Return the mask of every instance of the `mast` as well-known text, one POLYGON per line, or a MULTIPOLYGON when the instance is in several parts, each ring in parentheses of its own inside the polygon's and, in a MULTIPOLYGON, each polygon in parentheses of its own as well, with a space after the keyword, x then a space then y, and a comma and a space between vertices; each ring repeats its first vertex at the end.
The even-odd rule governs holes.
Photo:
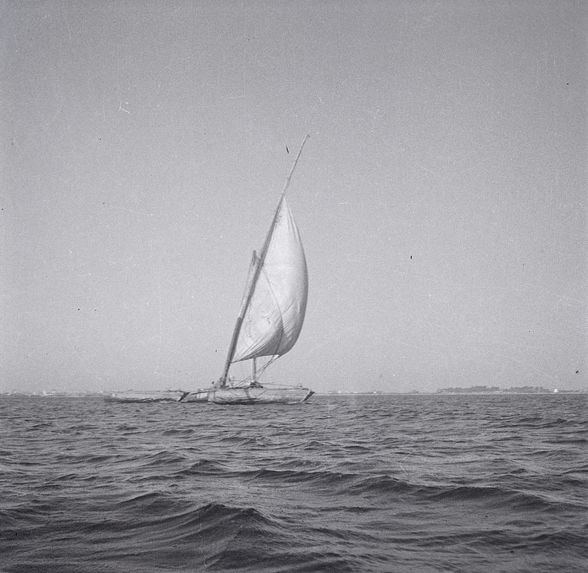
POLYGON ((262 268, 264 263, 271 240, 276 224, 279 211, 281 205, 291 181, 291 179, 300 157, 305 144, 310 136, 307 134, 304 139, 289 173, 287 177, 269 229, 267 234, 259 257, 254 253, 254 265, 252 278, 236 321, 227 356, 224 368, 223 373, 217 384, 221 387, 225 387, 231 363, 234 356, 237 343, 243 320, 252 298, 262 268))

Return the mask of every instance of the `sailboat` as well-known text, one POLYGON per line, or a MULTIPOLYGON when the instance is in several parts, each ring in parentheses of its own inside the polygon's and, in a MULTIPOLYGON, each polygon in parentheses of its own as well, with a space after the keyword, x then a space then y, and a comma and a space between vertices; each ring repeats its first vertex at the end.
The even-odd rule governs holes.
POLYGON ((308 136, 303 141, 286 181, 260 253, 253 251, 245 290, 229 347, 222 375, 207 393, 208 401, 218 404, 291 403, 305 402, 315 393, 311 389, 300 386, 283 386, 261 383, 260 378, 267 367, 294 347, 301 331, 305 317, 308 289, 308 276, 305 256, 299 232, 286 200, 286 192, 308 136), (251 360, 251 375, 241 380, 236 380, 228 374, 233 363, 251 360))

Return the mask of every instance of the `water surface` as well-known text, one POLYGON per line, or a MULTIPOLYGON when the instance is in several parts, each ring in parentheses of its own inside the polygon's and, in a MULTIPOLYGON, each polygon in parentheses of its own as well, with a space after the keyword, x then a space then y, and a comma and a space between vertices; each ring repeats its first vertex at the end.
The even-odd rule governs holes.
POLYGON ((99 398, 0 397, 0 569, 5 572, 249 571, 253 572, 338 571, 485 571, 583 571, 588 559, 585 540, 588 532, 586 396, 561 395, 314 396, 309 403, 293 406, 225 406, 173 403, 132 404, 108 403, 99 398))

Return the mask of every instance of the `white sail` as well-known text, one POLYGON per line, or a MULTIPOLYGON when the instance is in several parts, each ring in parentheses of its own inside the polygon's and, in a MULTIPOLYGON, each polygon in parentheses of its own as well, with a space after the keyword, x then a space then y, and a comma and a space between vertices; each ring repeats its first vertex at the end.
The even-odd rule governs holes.
POLYGON ((305 257, 298 229, 284 197, 279 206, 269 244, 263 261, 257 261, 262 265, 239 332, 236 349, 231 362, 235 362, 263 356, 283 355, 293 347, 297 340, 303 324, 306 307, 308 288, 308 277, 305 257))

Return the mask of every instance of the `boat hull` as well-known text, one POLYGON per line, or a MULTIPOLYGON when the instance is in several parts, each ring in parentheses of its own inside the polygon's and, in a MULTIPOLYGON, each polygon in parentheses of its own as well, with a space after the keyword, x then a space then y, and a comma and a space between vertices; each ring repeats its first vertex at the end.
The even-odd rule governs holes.
POLYGON ((286 404, 291 404, 306 402, 314 393, 313 391, 302 387, 297 388, 279 387, 227 387, 209 391, 208 401, 217 404, 263 404, 267 403, 286 404))
POLYGON ((179 401, 186 402, 208 402, 210 390, 199 390, 194 392, 187 392, 186 395, 179 401))
POLYGON ((104 397, 106 401, 115 402, 139 402, 143 403, 148 402, 176 402, 181 401, 186 392, 180 391, 125 391, 121 392, 114 392, 104 397))

